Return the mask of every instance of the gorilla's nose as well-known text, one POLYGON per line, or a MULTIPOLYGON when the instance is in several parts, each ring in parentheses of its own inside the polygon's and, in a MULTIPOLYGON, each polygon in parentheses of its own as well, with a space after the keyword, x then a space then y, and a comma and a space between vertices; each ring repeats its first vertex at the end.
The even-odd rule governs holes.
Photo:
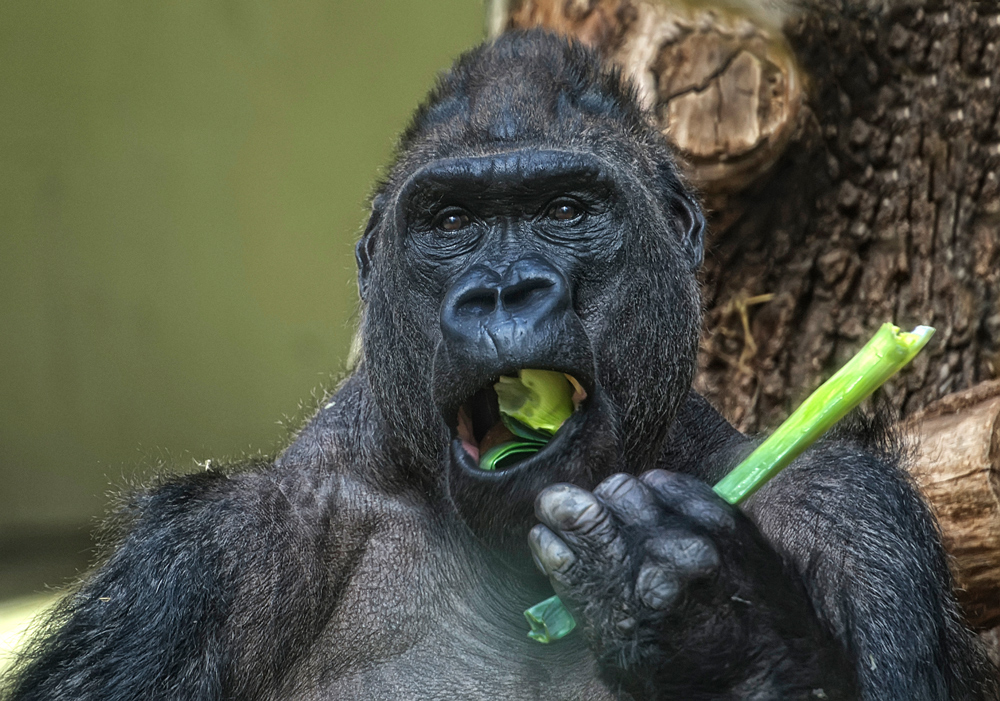
POLYGON ((502 274, 487 266, 475 266, 462 275, 445 297, 441 318, 442 327, 447 343, 464 353, 496 355, 507 360, 530 353, 530 348, 541 341, 547 330, 556 328, 570 306, 571 298, 568 284, 564 276, 552 265, 540 258, 525 258, 514 263, 502 274))

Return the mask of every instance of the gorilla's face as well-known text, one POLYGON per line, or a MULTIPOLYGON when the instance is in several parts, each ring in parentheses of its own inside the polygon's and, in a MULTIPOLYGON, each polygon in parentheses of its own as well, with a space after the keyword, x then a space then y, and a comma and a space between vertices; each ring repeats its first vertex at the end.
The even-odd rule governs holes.
MULTIPOLYGON (((473 530, 494 542, 509 535, 522 549, 535 495, 547 484, 565 480, 589 489, 614 471, 638 472, 652 467, 676 409, 691 384, 700 318, 695 270, 700 260, 702 216, 678 181, 667 150, 658 134, 636 115, 581 113, 581 97, 561 99, 559 83, 544 83, 531 93, 549 104, 550 115, 514 95, 522 86, 479 83, 477 96, 437 94, 404 140, 404 151, 375 201, 369 227, 358 246, 361 291, 366 303, 362 329, 367 377, 387 425, 394 456, 444 484, 448 496, 473 530), (524 368, 554 370, 571 375, 587 394, 582 404, 541 452, 495 471, 482 471, 477 458, 495 438, 499 414, 493 383, 524 368)), ((586 101, 586 109, 631 109, 628 95, 608 93, 586 101)), ((540 57, 546 69, 559 63, 559 56, 540 57)))
POLYGON ((533 496, 548 483, 567 480, 589 489, 614 471, 636 472, 651 467, 671 419, 690 382, 699 313, 692 266, 684 242, 700 224, 696 210, 681 194, 665 210, 660 197, 625 167, 593 153, 554 149, 521 148, 488 154, 436 159, 415 170, 392 195, 383 195, 380 220, 359 247, 369 302, 365 330, 367 371, 384 412, 401 436, 420 432, 436 438, 434 464, 444 461, 449 494, 464 518, 482 534, 519 532, 511 523, 528 523, 533 496), (495 438, 499 414, 494 384, 500 375, 516 375, 521 368, 555 370, 572 376, 587 393, 580 407, 541 452, 495 471, 482 471, 477 460, 495 438), (421 411, 416 401, 427 402, 433 411, 421 411))

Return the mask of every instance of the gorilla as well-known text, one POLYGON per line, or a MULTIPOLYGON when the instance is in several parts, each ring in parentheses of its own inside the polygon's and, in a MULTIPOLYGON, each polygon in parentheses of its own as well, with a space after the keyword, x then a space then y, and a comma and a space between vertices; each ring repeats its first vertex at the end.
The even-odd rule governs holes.
POLYGON ((680 179, 669 149, 626 83, 587 49, 547 33, 511 33, 466 54, 443 76, 402 136, 396 161, 372 198, 371 217, 357 247, 363 353, 357 367, 274 462, 174 477, 126 500, 105 531, 106 558, 55 612, 8 682, 9 699, 545 699, 549 701, 755 699, 977 700, 998 698, 992 672, 959 617, 934 521, 901 470, 892 441, 875 431, 843 431, 808 452, 740 509, 723 502, 709 487, 749 453, 752 444, 691 390, 700 325, 699 271, 705 223, 696 198, 680 179), (480 469, 477 457, 495 438, 499 415, 493 383, 526 367, 567 373, 580 387, 577 409, 542 451, 495 470, 480 469), (556 591, 580 623, 576 632, 548 646, 529 640, 522 611, 556 591))

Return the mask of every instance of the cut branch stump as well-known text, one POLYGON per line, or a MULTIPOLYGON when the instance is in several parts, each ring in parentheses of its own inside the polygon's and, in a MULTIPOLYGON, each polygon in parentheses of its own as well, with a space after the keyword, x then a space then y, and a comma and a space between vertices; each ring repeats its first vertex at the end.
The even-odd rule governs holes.
POLYGON ((1000 381, 985 383, 939 400, 908 420, 906 426, 915 439, 911 474, 928 501, 941 527, 943 542, 950 556, 958 597, 970 624, 982 629, 1000 625, 1000 381))

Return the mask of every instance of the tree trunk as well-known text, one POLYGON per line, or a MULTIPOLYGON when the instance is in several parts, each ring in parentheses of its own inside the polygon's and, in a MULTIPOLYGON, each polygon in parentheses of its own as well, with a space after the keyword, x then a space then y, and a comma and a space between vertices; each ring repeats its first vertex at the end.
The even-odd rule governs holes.
POLYGON ((992 381, 947 397, 931 405, 907 421, 906 434, 914 438, 911 473, 933 510, 941 527, 943 543, 950 554, 958 598, 970 623, 982 629, 1000 625, 1000 381, 992 381))
POLYGON ((706 192, 713 229, 703 278, 707 315, 697 388, 742 429, 752 431, 774 427, 884 322, 934 325, 939 331, 929 348, 884 391, 901 417, 947 394, 1000 375, 1000 20, 997 5, 978 2, 819 3, 786 16, 777 4, 741 7, 719 0, 718 9, 636 0, 522 0, 511 4, 509 27, 547 26, 599 47, 628 73, 687 163, 688 176, 706 192))

